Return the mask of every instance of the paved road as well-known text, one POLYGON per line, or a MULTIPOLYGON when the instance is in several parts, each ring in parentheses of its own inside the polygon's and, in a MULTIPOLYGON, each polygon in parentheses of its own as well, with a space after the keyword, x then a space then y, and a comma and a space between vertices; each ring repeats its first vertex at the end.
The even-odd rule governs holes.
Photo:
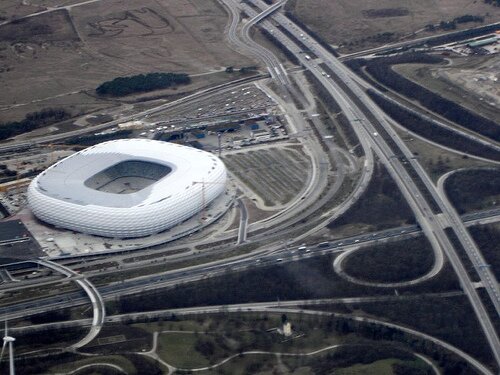
MULTIPOLYGON (((417 225, 411 225, 340 239, 332 241, 306 245, 306 249, 298 250, 299 246, 284 247, 283 245, 268 249, 269 253, 244 255, 237 258, 222 260, 158 274, 139 277, 105 286, 99 287, 99 292, 103 299, 111 299, 119 296, 167 287, 188 282, 221 275, 228 271, 236 271, 296 261, 330 253, 337 253, 363 246, 370 246, 386 240, 410 237, 422 231, 417 225)), ((88 303, 88 297, 83 296, 79 293, 67 293, 62 295, 18 303, 11 306, 0 307, 0 316, 4 316, 8 319, 32 315, 34 314, 88 303)), ((500 209, 494 209, 467 215, 469 220, 481 220, 489 216, 495 215, 500 219, 500 209)), ((94 271, 94 275, 102 274, 102 271, 94 271)))
POLYGON ((251 56, 263 62, 268 69, 272 77, 279 83, 283 85, 288 85, 289 81, 284 69, 279 61, 273 53, 252 40, 249 35, 249 28, 278 9, 283 4, 280 2, 266 8, 259 14, 253 13, 253 16, 242 29, 240 35, 238 32, 238 27, 240 20, 240 10, 233 6, 232 0, 220 0, 230 12, 231 20, 225 31, 231 46, 240 53, 251 56))
MULTIPOLYGON (((93 309, 93 318, 91 328, 87 335, 79 341, 71 346, 70 349, 74 350, 84 346, 92 341, 99 334, 105 319, 105 307, 104 302, 100 294, 93 284, 85 278, 80 279, 73 279, 86 293, 91 302, 93 309)), ((69 268, 48 260, 39 260, 37 263, 48 268, 50 268, 69 277, 78 276, 77 273, 69 268)))
POLYGON ((240 210, 240 223, 238 231, 238 237, 237 244, 241 244, 245 242, 247 237, 248 219, 248 212, 245 204, 242 199, 237 199, 238 206, 240 210))
MULTIPOLYGON (((500 151, 500 145, 493 140, 479 134, 464 130, 460 127, 456 125, 451 125, 445 121, 439 120, 434 116, 429 115, 427 110, 423 108, 419 108, 417 105, 413 104, 405 98, 400 98, 403 100, 397 100, 368 83, 358 76, 352 78, 366 89, 370 89, 389 102, 403 108, 410 113, 422 119, 430 122, 435 126, 446 129, 459 135, 475 143, 477 143, 490 148, 495 151, 500 151)), ((495 163, 499 163, 498 161, 481 158, 486 161, 495 163)), ((442 145, 438 145, 439 147, 443 147, 442 145)), ((474 154, 470 156, 476 157, 474 154)), ((432 139, 428 140, 432 142, 432 139)))
MULTIPOLYGON (((475 288, 444 228, 451 228, 457 237, 472 261, 498 313, 500 309, 500 296, 497 283, 490 269, 486 267, 481 268, 480 265, 486 263, 456 212, 439 193, 430 178, 401 139, 387 123, 383 114, 352 79, 351 72, 340 63, 338 59, 309 37, 302 38, 302 42, 324 63, 328 66, 334 75, 335 81, 326 76, 315 63, 302 57, 300 47, 284 35, 280 33, 279 38, 297 57, 305 67, 309 69, 336 100, 350 121, 359 138, 365 138, 370 144, 395 181, 413 210, 419 223, 435 250, 436 258, 442 257, 442 251, 445 252, 460 280, 462 286, 470 301, 498 364, 500 365, 500 341, 489 316, 475 288), (439 221, 431 208, 428 193, 443 212, 439 221), (392 156, 404 154, 410 165, 404 165, 400 159, 392 156), (419 178, 425 187, 416 184, 415 178, 419 178), (378 136, 382 130, 385 134, 378 136), (411 176, 410 171, 416 174, 411 176)), ((298 38, 303 34, 308 34, 279 13, 272 16, 275 21, 279 23, 298 38)), ((263 6, 260 1, 253 1, 256 5, 263 6)))

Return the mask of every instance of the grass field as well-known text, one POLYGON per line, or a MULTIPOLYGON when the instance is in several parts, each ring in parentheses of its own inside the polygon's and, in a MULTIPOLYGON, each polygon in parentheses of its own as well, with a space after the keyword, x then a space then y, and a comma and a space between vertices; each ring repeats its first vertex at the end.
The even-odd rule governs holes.
MULTIPOLYGON (((102 107, 102 103, 95 103, 95 98, 85 96, 80 93, 91 92, 101 83, 116 77, 157 71, 166 72, 182 72, 193 74, 215 71, 227 66, 237 67, 254 65, 253 62, 230 49, 223 39, 223 31, 228 19, 227 14, 217 1, 174 0, 166 2, 158 2, 154 0, 133 0, 124 2, 119 0, 88 2, 72 7, 64 8, 23 19, 25 15, 42 10, 48 6, 65 6, 75 2, 62 0, 39 1, 40 6, 25 5, 25 1, 8 0, 0 2, 0 17, 6 20, 19 19, 14 23, 0 24, 0 78, 3 90, 0 94, 0 108, 14 108, 16 117, 65 100, 73 101, 74 112, 85 111, 102 107)), ((11 114, 5 111, 0 113, 0 122, 11 114)))
MULTIPOLYGON (((313 317, 299 313, 282 314, 270 312, 254 313, 226 313, 166 318, 150 322, 130 324, 116 324, 100 334, 101 339, 125 336, 133 342, 136 336, 150 336, 154 332, 159 332, 156 354, 164 361, 178 368, 191 369, 208 366, 236 354, 256 350, 263 350, 266 354, 243 354, 236 356, 215 370, 208 370, 199 372, 238 375, 285 373, 298 375, 325 373, 324 368, 350 371, 354 374, 364 374, 371 369, 384 371, 395 362, 410 365, 417 363, 421 369, 427 366, 415 359, 405 344, 376 340, 356 333, 350 328, 346 330, 346 320, 324 316, 313 317), (285 338, 275 330, 285 318, 292 324, 293 336, 285 338), (291 355, 279 355, 275 353, 287 353, 291 355), (364 366, 355 366, 361 362, 364 366), (317 353, 318 349, 326 349, 317 353)), ((109 355, 101 354, 85 358, 78 354, 64 354, 60 356, 23 359, 17 361, 19 373, 68 373, 84 366, 95 364, 97 365, 80 371, 87 373, 116 373, 108 365, 116 365, 128 374, 152 374, 165 369, 147 353, 145 349, 125 343, 125 346, 112 347, 109 355), (108 364, 101 367, 96 364, 108 364)))
POLYGON ((224 157, 224 162, 231 172, 252 191, 263 200, 266 206, 273 206, 277 204, 285 204, 294 198, 304 187, 309 175, 310 163, 306 156, 295 149, 273 147, 252 151, 240 152, 235 154, 231 154, 224 157))
POLYGON ((404 130, 401 130, 395 127, 395 130, 400 136, 406 144, 409 149, 417 156, 420 163, 429 174, 434 181, 437 181, 440 176, 447 172, 461 168, 470 168, 486 166, 490 166, 493 164, 472 158, 466 158, 462 155, 441 148, 420 139, 414 137, 404 130))
MULTIPOLYGON (((416 32, 418 37, 433 35, 422 31, 427 24, 437 24, 441 21, 450 21, 457 17, 468 14, 478 16, 485 16, 484 24, 498 21, 500 14, 500 9, 477 0, 429 0, 413 1, 387 0, 340 0, 336 1, 326 0, 296 0, 288 2, 287 7, 292 13, 320 35, 329 43, 336 45, 344 45, 341 52, 351 52, 384 44, 388 42, 400 40, 416 32), (389 33, 384 37, 383 33, 389 33)), ((480 25, 476 23, 467 23, 460 27, 464 28, 480 25)))
POLYGON ((194 349, 195 344, 198 339, 196 335, 192 333, 162 333, 158 339, 158 353, 163 360, 172 365, 179 368, 192 368, 203 367, 209 365, 208 359, 194 349))
POLYGON ((498 106, 500 102, 497 92, 497 84, 493 78, 500 67, 500 63, 498 57, 494 55, 482 56, 463 57, 451 59, 451 64, 447 66, 435 66, 416 64, 408 64, 394 65, 392 69, 407 78, 446 98, 451 100, 470 110, 494 121, 498 121, 498 106))
POLYGON ((347 368, 341 369, 336 372, 336 375, 370 375, 374 374, 381 375, 391 375, 395 374, 392 367, 396 363, 404 363, 403 361, 394 359, 386 359, 374 362, 370 364, 358 364, 347 368))

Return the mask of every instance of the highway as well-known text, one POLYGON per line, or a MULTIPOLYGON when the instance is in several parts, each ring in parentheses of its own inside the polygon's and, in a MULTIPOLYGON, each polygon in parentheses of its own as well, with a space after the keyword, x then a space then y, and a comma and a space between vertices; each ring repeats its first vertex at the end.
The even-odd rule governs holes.
MULTIPOLYGON (((316 256, 345 251, 353 247, 373 244, 386 239, 410 236, 420 231, 417 226, 405 229, 395 228, 375 233, 370 233, 329 242, 326 247, 315 244, 308 245, 306 250, 298 250, 299 246, 288 247, 281 245, 273 249, 271 253, 258 255, 250 254, 242 257, 212 262, 153 275, 143 276, 98 287, 99 294, 104 299, 111 299, 118 296, 151 290, 204 279, 204 278, 217 276, 229 271, 240 271, 258 267, 262 267, 305 259, 316 256)), ((75 292, 17 303, 11 306, 0 307, 0 315, 10 319, 61 308, 74 306, 88 303, 89 299, 87 295, 75 292)), ((103 271, 97 270, 94 274, 99 275, 103 271)), ((88 272, 87 277, 93 274, 88 272)))
POLYGON ((238 34, 238 27, 240 20, 240 11, 232 5, 231 0, 220 0, 229 11, 231 18, 230 24, 226 27, 226 32, 229 42, 237 52, 253 57, 263 62, 267 67, 270 74, 278 82, 283 85, 287 85, 290 83, 283 67, 274 54, 257 43, 250 38, 249 33, 249 28, 275 11, 282 6, 282 2, 277 3, 264 10, 259 14, 255 14, 245 25, 242 29, 240 34, 238 34))
MULTIPOLYGON (((420 228, 416 225, 409 225, 366 234, 329 241, 325 247, 325 242, 314 244, 308 244, 306 250, 298 250, 300 246, 288 246, 280 245, 267 254, 250 254, 242 257, 218 261, 152 275, 138 277, 134 279, 120 281, 106 286, 98 286, 98 291, 103 299, 112 299, 118 296, 162 288, 215 276, 221 275, 228 271, 239 271, 300 260, 331 253, 339 253, 363 246, 370 246, 389 239, 395 240, 405 238, 409 238, 421 232, 420 228)), ((89 299, 86 294, 76 293, 67 293, 52 297, 42 298, 37 300, 18 303, 14 305, 0 307, 0 314, 9 319, 88 303, 89 299)), ((493 216, 500 217, 500 208, 467 215, 469 220, 478 220, 493 216)), ((103 274, 101 270, 87 273, 87 277, 103 274)), ((96 309, 95 316, 99 313, 96 309)))
MULTIPOLYGON (((496 142, 482 135, 465 130, 455 125, 453 126, 426 113, 426 110, 422 108, 418 108, 415 104, 409 105, 412 103, 405 99, 404 98, 405 103, 395 99, 365 81, 360 76, 356 76, 352 78, 363 87, 366 89, 370 89, 389 102, 403 108, 410 113, 419 117, 422 119, 430 122, 436 126, 449 130, 471 141, 490 148, 496 151, 500 151, 500 145, 496 142)), ((494 160, 482 159, 489 162, 496 163, 500 163, 500 162, 494 160)), ((441 144, 437 146, 443 147, 441 144)), ((471 155, 473 157, 477 156, 471 155)))
MULTIPOLYGON (((340 188, 344 175, 343 167, 339 167, 338 172, 343 174, 335 180, 333 186, 320 198, 320 194, 326 187, 328 171, 326 167, 328 163, 323 152, 316 152, 319 146, 316 142, 312 142, 309 136, 300 141, 310 150, 309 154, 313 162, 311 182, 301 198, 277 214, 263 221, 249 225, 249 232, 253 241, 263 237, 270 241, 272 235, 294 235, 297 230, 293 227, 305 218, 314 216, 314 213, 323 208, 340 188)), ((285 98, 294 94, 295 88, 291 85, 282 81, 283 77, 287 77, 282 65, 274 54, 251 40, 249 33, 251 22, 245 23, 240 36, 237 32, 237 20, 241 10, 248 14, 252 20, 260 20, 265 27, 270 27, 269 21, 264 20, 264 16, 269 16, 276 11, 281 3, 277 3, 271 7, 263 6, 263 11, 259 14, 250 6, 244 2, 238 3, 233 0, 222 0, 231 13, 231 23, 226 29, 228 40, 239 50, 246 48, 247 43, 251 43, 252 51, 258 49, 262 60, 271 71, 282 72, 273 76, 278 84, 284 89, 282 93, 285 98)), ((325 216, 313 219, 318 223, 304 235, 297 237, 297 241, 314 232, 323 228, 353 205, 366 189, 373 173, 374 167, 374 156, 368 144, 364 139, 360 138, 360 143, 365 155, 365 166, 361 170, 361 175, 351 195, 339 205, 330 209, 325 216)), ((286 117, 295 134, 299 134, 306 130, 302 114, 298 112, 293 103, 288 103, 282 99, 276 98, 286 117)), ((332 159, 343 163, 341 159, 332 154, 332 159)), ((317 119, 312 119, 313 123, 317 123, 317 119)))
MULTIPOLYGON (((352 73, 335 57, 311 38, 302 38, 302 42, 324 63, 329 67, 336 77, 328 78, 319 70, 314 61, 310 61, 302 56, 300 46, 283 34, 275 30, 274 35, 294 53, 304 66, 310 70, 335 99, 349 119, 359 138, 365 138, 370 144, 395 181, 413 210, 420 225, 433 246, 437 257, 444 251, 456 273, 466 294, 469 299, 491 348, 497 363, 500 365, 500 341, 489 316, 462 263, 445 231, 442 223, 446 222, 446 228, 451 228, 471 259, 498 313, 500 312, 500 296, 497 283, 490 269, 478 265, 486 263, 455 211, 439 194, 432 181, 416 159, 412 159, 413 155, 403 142, 386 121, 383 113, 367 96, 351 77, 352 73), (439 221, 432 211, 427 193, 429 193, 439 207, 442 214, 439 221), (399 158, 394 158, 395 155, 405 155, 410 164, 403 165, 399 158), (420 180, 418 188, 414 175, 409 174, 412 168, 420 180), (422 182, 428 191, 420 191, 422 182)), ((307 35, 306 31, 301 29, 282 14, 277 13, 270 16, 298 39, 301 34, 307 35)), ((262 9, 263 3, 259 1, 253 2, 262 9)))
MULTIPOLYGON (((282 85, 288 86, 286 73, 279 73, 283 68, 275 58, 263 53, 248 40, 250 25, 269 15, 304 43, 319 58, 314 61, 305 58, 299 45, 282 32, 275 30, 274 35, 293 52, 305 67, 310 70, 338 103, 354 128, 367 156, 373 158, 370 149, 374 151, 396 182, 414 212, 422 230, 429 239, 435 252, 434 272, 442 267, 444 251, 458 276, 464 291, 472 305, 498 364, 500 364, 500 344, 497 334, 477 292, 451 242, 445 229, 452 229, 472 261, 499 314, 500 298, 497 281, 487 267, 479 267, 485 262, 459 216, 443 195, 435 186, 413 155, 387 122, 383 113, 371 101, 352 78, 352 74, 333 56, 309 37, 301 38, 301 34, 308 34, 282 15, 276 12, 282 3, 276 4, 268 8, 261 1, 254 1, 264 11, 259 15, 254 15, 248 27, 242 29, 241 39, 233 39, 233 43, 240 48, 248 49, 246 43, 250 44, 250 51, 270 67, 271 76, 282 85), (333 78, 327 77, 318 67, 318 61, 325 63, 333 73, 333 78), (405 155, 408 164, 393 156, 405 155), (440 210, 434 208, 430 199, 434 200, 440 210), (421 180, 420 184, 415 183, 417 178, 421 180)), ((93 328, 85 340, 80 343, 86 344, 97 334, 105 318, 103 299, 165 287, 223 274, 229 270, 235 271, 298 260, 321 254, 341 252, 384 239, 415 233, 420 230, 417 226, 413 232, 392 229, 384 232, 366 234, 336 241, 330 241, 327 246, 313 245, 301 251, 296 247, 275 250, 258 258, 252 255, 235 260, 225 260, 168 272, 158 275, 142 277, 100 287, 99 291, 81 279, 76 280, 89 295, 94 308, 93 328)), ((59 296, 51 297, 0 308, 0 313, 8 319, 70 306, 87 303, 88 299, 80 293, 69 293, 59 296)), ((240 7, 249 7, 244 4, 237 4, 229 0, 223 0, 233 16, 228 35, 236 35, 239 18, 240 7)), ((172 102, 162 106, 100 125, 104 128, 142 116, 165 110, 172 102)), ((32 143, 49 142, 60 139, 61 135, 40 138, 32 143)), ((359 186, 364 187, 372 174, 364 174, 359 186)), ((2 147, 6 150, 11 150, 15 147, 24 147, 26 142, 2 147)), ((353 195, 346 205, 351 203, 360 196, 353 195)), ((246 224, 241 238, 246 238, 246 224)))

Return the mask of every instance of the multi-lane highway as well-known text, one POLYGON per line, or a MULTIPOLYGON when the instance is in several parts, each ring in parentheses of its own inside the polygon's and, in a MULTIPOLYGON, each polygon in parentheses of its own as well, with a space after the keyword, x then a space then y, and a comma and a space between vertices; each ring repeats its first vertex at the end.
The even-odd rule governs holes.
POLYGON ((226 32, 230 45, 240 53, 253 57, 263 62, 268 69, 271 76, 277 80, 281 85, 287 85, 290 83, 283 67, 274 54, 251 39, 249 33, 250 28, 255 24, 274 12, 282 6, 282 2, 279 2, 263 10, 262 13, 256 14, 253 10, 249 13, 254 15, 243 27, 240 34, 238 28, 240 20, 240 11, 232 5, 231 0, 220 0, 230 12, 231 20, 229 24, 226 28, 226 32))
MULTIPOLYGON (((470 301, 498 364, 500 364, 500 342, 491 320, 445 229, 450 228, 459 240, 475 267, 498 313, 500 313, 500 296, 497 283, 490 269, 479 265, 485 263, 480 252, 455 211, 440 194, 430 178, 408 148, 387 122, 384 115, 352 78, 352 73, 334 56, 311 38, 302 36, 307 34, 305 30, 301 29, 282 14, 276 13, 271 17, 318 57, 318 61, 313 61, 304 57, 300 45, 276 29, 273 34, 292 51, 305 67, 310 70, 338 103, 348 118, 359 137, 367 140, 395 181, 413 210, 424 232, 433 246, 437 258, 444 251, 458 276, 464 290, 470 301), (318 67, 318 62, 326 64, 335 76, 329 78, 318 67), (410 163, 404 165, 399 158, 394 158, 393 155, 404 155, 410 163), (435 205, 439 206, 439 211, 435 210, 435 205)), ((255 0, 254 4, 262 9, 265 5, 261 1, 255 0)))
MULTIPOLYGON (((305 245, 305 249, 298 250, 304 245, 290 246, 282 244, 272 249, 269 253, 255 254, 229 259, 214 262, 166 272, 118 282, 108 286, 101 286, 97 288, 100 296, 105 299, 115 298, 117 296, 161 288, 220 275, 228 271, 239 271, 258 267, 262 267, 307 259, 311 257, 348 251, 355 248, 369 246, 387 240, 409 238, 421 232, 419 225, 409 225, 331 241, 305 245)), ((28 301, 7 307, 0 307, 0 314, 10 319, 46 311, 88 303, 90 298, 85 294, 79 293, 67 293, 52 297, 44 298, 32 301, 28 301)), ((472 221, 500 215, 500 208, 467 215, 468 220, 472 221)), ((95 302, 99 300, 98 294, 91 300, 95 311, 94 316, 98 316, 101 306, 95 302)), ((104 272, 98 269, 93 272, 88 272, 86 276, 99 275, 104 272)), ((75 279, 82 280, 81 276, 75 279)), ((66 271, 62 272, 67 275, 66 271)), ((104 318, 104 314, 100 315, 104 318)))
MULTIPOLYGON (((263 11, 259 13, 247 4, 229 0, 221 0, 232 13, 232 21, 227 31, 233 46, 249 52, 264 62, 268 67, 272 77, 283 86, 289 86, 288 76, 275 56, 251 40, 249 32, 251 25, 270 16, 286 30, 287 34, 274 27, 273 35, 295 55, 337 102, 354 128, 367 157, 367 170, 373 167, 373 150, 392 176, 413 210, 421 228, 415 226, 388 230, 304 247, 278 247, 272 248, 258 256, 250 255, 153 275, 141 277, 100 287, 98 291, 91 285, 86 285, 84 279, 76 279, 90 296, 94 309, 95 327, 86 340, 95 336, 105 317, 102 299, 159 288, 219 275, 229 270, 235 271, 295 261, 322 254, 341 252, 389 238, 408 236, 422 230, 429 239, 434 249, 436 261, 432 273, 436 273, 443 264, 443 250, 458 275, 464 291, 472 305, 498 363, 500 363, 500 344, 491 320, 447 232, 451 230, 469 256, 498 313, 500 305, 497 282, 488 267, 480 267, 485 261, 466 229, 463 222, 444 196, 434 185, 426 173, 399 137, 388 124, 383 113, 371 101, 353 79, 352 74, 330 53, 309 37, 307 33, 277 11, 282 4, 278 3, 270 7, 258 0, 252 2, 263 11), (241 9, 252 17, 237 36, 241 9), (304 44, 316 57, 312 59, 304 57, 303 49, 304 44), (331 74, 327 74, 320 68, 319 63, 326 64, 331 74), (405 155, 404 161, 393 155, 405 155)), ((87 303, 88 297, 77 292, 20 303, 0 309, 0 314, 9 319, 35 313, 87 303)), ((104 128, 145 115, 165 110, 171 103, 138 114, 100 125, 104 128)), ((246 239, 247 229, 245 214, 242 209, 242 223, 239 236, 241 243, 246 239)), ((364 173, 357 192, 366 186, 371 174, 364 173)), ((344 204, 348 205, 360 197, 355 194, 344 204)), ((35 142, 53 142, 52 135, 35 142)), ((317 190, 312 200, 316 203, 320 201, 317 190)), ((472 214, 471 220, 481 219, 480 214, 472 214)), ((272 27, 269 22, 263 22, 264 27, 272 27)), ((23 147, 22 143, 14 147, 23 147)), ((317 161, 316 165, 325 165, 317 161)))

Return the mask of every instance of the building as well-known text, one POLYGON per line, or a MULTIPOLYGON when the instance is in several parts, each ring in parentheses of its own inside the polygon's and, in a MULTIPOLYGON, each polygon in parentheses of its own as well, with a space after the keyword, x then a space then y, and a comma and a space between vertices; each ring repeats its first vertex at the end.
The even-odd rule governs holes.
POLYGON ((492 44, 497 43, 498 39, 498 37, 496 36, 492 36, 494 37, 491 37, 483 39, 479 39, 468 43, 468 46, 472 48, 476 48, 481 47, 492 44))
POLYGON ((188 219, 200 211, 218 196, 225 191, 226 169, 221 160, 209 153, 189 147, 158 141, 142 139, 130 139, 105 142, 88 148, 64 159, 44 171, 33 180, 28 189, 28 199, 29 205, 35 216, 42 221, 58 227, 100 236, 118 238, 140 237, 158 233, 174 226, 188 219))

